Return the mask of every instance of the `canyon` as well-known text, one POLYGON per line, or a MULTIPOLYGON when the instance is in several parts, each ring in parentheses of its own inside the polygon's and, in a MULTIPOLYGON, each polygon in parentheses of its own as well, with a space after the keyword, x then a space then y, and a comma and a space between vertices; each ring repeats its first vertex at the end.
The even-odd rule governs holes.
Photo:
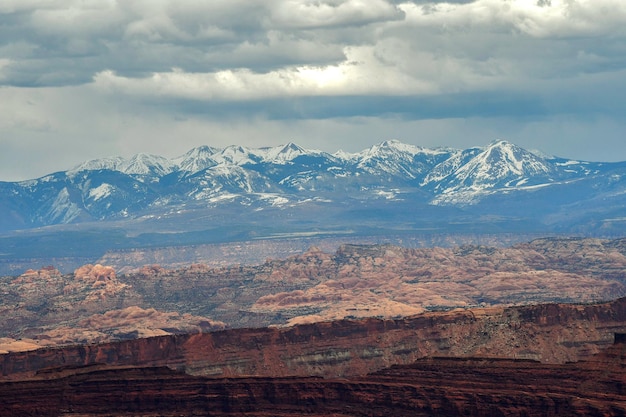
POLYGON ((490 246, 466 245, 449 248, 407 248, 391 245, 342 245, 333 253, 312 246, 306 252, 281 259, 268 259, 261 264, 214 266, 196 263, 175 270, 152 264, 119 274, 113 267, 95 264, 77 268, 72 274, 63 274, 53 267, 30 270, 17 277, 0 277, 0 352, 77 344, 91 344, 170 334, 202 332, 235 328, 256 328, 373 317, 390 319, 437 311, 546 303, 588 303, 608 301, 626 296, 626 240, 576 239, 537 239, 503 248, 490 246))
POLYGON ((616 370, 625 365, 625 350, 623 346, 614 348, 586 363, 558 365, 541 365, 531 361, 434 358, 418 361, 412 365, 395 367, 361 377, 345 379, 248 377, 221 379, 194 377, 163 368, 93 369, 88 372, 75 372, 58 379, 34 380, 19 383, 1 384, 0 401, 3 416, 182 416, 276 416, 287 417, 304 416, 419 416, 622 416, 626 414, 626 397, 624 373, 616 370))
POLYGON ((609 303, 586 305, 554 304, 459 312, 428 313, 400 320, 362 319, 299 325, 286 328, 237 329, 201 334, 163 336, 98 345, 60 347, 2 354, 2 380, 0 386, 0 416, 131 416, 229 415, 262 416, 328 415, 333 416, 540 416, 577 415, 626 416, 626 298, 609 303))
POLYGON ((305 252, 253 265, 189 265, 175 270, 152 264, 121 272, 108 265, 84 265, 68 275, 51 266, 0 279, 0 416, 178 416, 182 415, 313 416, 443 416, 626 415, 626 239, 543 238, 506 247, 465 245, 448 248, 405 248, 400 246, 343 244, 332 253, 313 246, 305 252))

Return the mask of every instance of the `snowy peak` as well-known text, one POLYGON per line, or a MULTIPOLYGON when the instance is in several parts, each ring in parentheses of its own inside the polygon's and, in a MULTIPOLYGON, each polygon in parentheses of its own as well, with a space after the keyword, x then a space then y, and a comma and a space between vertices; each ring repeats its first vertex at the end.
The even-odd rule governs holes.
POLYGON ((543 180, 554 170, 547 161, 528 151, 505 141, 497 141, 486 147, 484 151, 477 155, 464 166, 457 171, 457 176, 464 182, 471 181, 476 187, 492 187, 498 185, 510 186, 523 181, 527 182, 533 179, 543 180))
POLYGON ((288 163, 292 161, 298 157, 304 155, 311 153, 303 148, 291 142, 287 143, 287 144, 272 148, 268 148, 264 157, 264 162, 268 163, 283 164, 288 163))
POLYGON ((192 149, 183 155, 175 159, 174 161, 177 165, 179 170, 191 173, 197 172, 211 167, 217 165, 217 163, 212 157, 219 152, 219 149, 204 145, 204 146, 197 147, 192 149))
POLYGON ((454 191, 463 190, 467 191, 472 190, 477 191, 498 188, 516 187, 524 185, 533 185, 552 182, 555 172, 555 167, 546 160, 513 144, 503 141, 496 141, 484 148, 472 148, 455 154, 431 171, 422 184, 436 184, 435 189, 441 193, 448 194, 454 191))
POLYGON ((535 154, 508 142, 504 141, 496 141, 489 145, 484 152, 484 164, 493 167, 500 176, 504 177, 512 175, 525 176, 532 176, 549 174, 552 170, 546 160, 535 154))
POLYGON ((216 153, 212 158, 218 165, 229 165, 242 166, 248 164, 254 164, 258 163, 261 157, 251 150, 241 146, 231 145, 216 153))
POLYGON ((111 157, 109 158, 103 158, 86 161, 80 164, 68 171, 68 175, 72 175, 82 171, 109 170, 119 170, 119 166, 126 160, 121 157, 111 157))
POLYGON ((126 174, 133 175, 142 175, 161 176, 166 175, 174 171, 176 167, 174 163, 165 157, 143 153, 140 153, 135 155, 131 158, 120 163, 118 167, 118 170, 126 174))
POLYGON ((83 171, 109 170, 122 172, 129 175, 154 176, 161 176, 166 175, 172 172, 176 169, 176 164, 164 157, 143 153, 139 153, 128 159, 121 157, 114 157, 90 160, 83 163, 68 171, 68 175, 72 176, 83 171))
POLYGON ((399 176, 411 180, 422 177, 438 163, 449 156, 449 151, 443 150, 432 150, 406 144, 396 140, 387 140, 355 155, 354 159, 357 163, 357 167, 372 173, 386 173, 395 176, 399 176))
POLYGON ((407 144, 405 144, 397 140, 387 140, 379 144, 374 145, 358 154, 362 162, 365 161, 376 158, 385 158, 393 155, 395 156, 400 155, 413 156, 423 151, 422 148, 407 144))

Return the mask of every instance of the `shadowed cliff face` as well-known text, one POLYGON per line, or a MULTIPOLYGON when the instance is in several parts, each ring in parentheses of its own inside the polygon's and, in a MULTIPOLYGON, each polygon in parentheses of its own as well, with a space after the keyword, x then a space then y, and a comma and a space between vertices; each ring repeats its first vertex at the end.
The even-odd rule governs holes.
POLYGON ((212 268, 205 265, 193 265, 177 270, 169 270, 156 266, 149 266, 125 275, 116 274, 110 267, 92 265, 77 269, 74 274, 61 274, 53 268, 26 272, 21 277, 0 277, 0 352, 81 343, 99 343, 158 335, 211 331, 223 328, 263 327, 271 325, 288 325, 367 317, 392 319, 426 312, 461 308, 518 305, 552 302, 575 303, 608 301, 626 295, 626 246, 623 240, 573 239, 543 239, 507 248, 468 246, 453 248, 410 249, 384 245, 345 245, 332 254, 313 248, 306 253, 280 260, 269 260, 260 265, 212 268))
POLYGON ((390 367, 375 373, 338 380, 306 377, 260 377, 210 378, 186 375, 168 368, 109 368, 103 366, 49 370, 28 381, 16 382, 0 382, 0 415, 5 416, 146 416, 190 416, 195 415, 268 417, 321 416, 444 416, 448 417, 517 416, 626 416, 626 344, 612 346, 584 362, 557 365, 525 360, 474 358, 425 358, 408 365, 390 367))
POLYGON ((216 332, 165 336, 103 344, 48 348, 26 352, 12 352, 0 356, 0 373, 4 379, 25 378, 47 368, 84 366, 99 364, 114 366, 165 366, 191 374, 218 377, 233 377, 250 375, 271 377, 301 376, 345 377, 365 374, 397 364, 408 364, 427 356, 514 358, 538 360, 545 363, 561 363, 588 358, 613 342, 615 332, 626 333, 626 298, 609 303, 589 305, 543 305, 519 307, 479 309, 424 314, 408 318, 389 320, 377 319, 347 320, 300 325, 285 328, 237 329, 216 332))

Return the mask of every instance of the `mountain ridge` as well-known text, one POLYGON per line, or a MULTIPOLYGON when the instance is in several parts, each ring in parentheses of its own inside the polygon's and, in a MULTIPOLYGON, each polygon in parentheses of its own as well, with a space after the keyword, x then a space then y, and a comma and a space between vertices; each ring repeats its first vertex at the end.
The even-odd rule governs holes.
MULTIPOLYGON (((28 229, 49 233, 71 226, 86 229, 118 229, 128 236, 148 233, 180 236, 179 244, 190 244, 182 234, 205 231, 209 242, 255 239, 285 234, 335 231, 372 235, 428 231, 435 233, 536 233, 615 237, 626 233, 626 223, 622 208, 626 203, 626 162, 591 162, 544 156, 502 140, 494 141, 486 146, 462 150, 449 148, 430 149, 389 140, 355 153, 337 152, 333 154, 303 148, 292 142, 275 147, 251 148, 235 145, 222 148, 199 146, 173 159, 142 153, 129 158, 113 157, 87 161, 67 171, 56 172, 36 179, 16 182, 0 182, 0 233, 6 236, 28 229)), ((164 245, 156 238, 154 245, 164 245)))

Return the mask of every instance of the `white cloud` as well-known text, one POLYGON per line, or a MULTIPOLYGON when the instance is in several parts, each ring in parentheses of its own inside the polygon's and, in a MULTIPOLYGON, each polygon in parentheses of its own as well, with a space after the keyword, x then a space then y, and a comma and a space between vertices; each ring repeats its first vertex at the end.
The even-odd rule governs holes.
POLYGON ((31 11, 29 22, 29 26, 44 35, 63 36, 67 37, 78 36, 85 36, 106 35, 111 32, 116 33, 116 25, 124 24, 125 16, 116 8, 115 3, 107 2, 90 2, 70 3, 62 7, 54 8, 38 8, 31 11))
POLYGON ((328 67, 328 71, 349 65, 354 61, 346 52, 369 50, 373 59, 364 60, 362 65, 372 65, 370 73, 379 72, 382 66, 399 65, 396 69, 379 74, 386 77, 393 73, 416 81, 420 86, 436 84, 441 91, 449 91, 498 82, 512 82, 518 77, 557 77, 563 74, 626 65, 621 48, 626 34, 626 3, 621 0, 552 0, 541 3, 535 0, 478 0, 468 3, 402 3, 395 5, 385 1, 340 0, 312 1, 301 0, 182 2, 167 0, 120 2, 104 0, 79 1, 5 2, 0 9, 7 16, 17 12, 13 24, 3 29, 0 49, 4 57, 15 61, 11 71, 4 71, 4 83, 19 85, 73 84, 87 82, 97 74, 110 70, 127 77, 143 78, 148 74, 164 73, 175 67, 194 74, 245 71, 256 74, 273 72, 292 74, 293 68, 328 67))
POLYGON ((278 26, 292 28, 318 28, 351 25, 361 25, 376 22, 395 20, 403 18, 402 11, 386 1, 380 0, 347 0, 343 1, 337 0, 316 1, 306 0, 288 0, 275 3, 272 12, 272 22, 278 26))
POLYGON ((139 79, 120 76, 111 71, 100 72, 93 78, 96 88, 118 94, 183 98, 203 100, 253 100, 282 97, 299 96, 318 96, 380 94, 421 94, 434 92, 434 87, 428 83, 399 72, 395 66, 384 63, 376 56, 372 47, 349 47, 345 51, 346 60, 338 65, 316 66, 297 66, 283 68, 265 73, 256 73, 246 69, 227 70, 210 73, 190 73, 177 69, 167 72, 154 73, 149 77, 139 79))
POLYGON ((625 34, 624 22, 626 22, 626 3, 620 0, 552 0, 544 2, 533 0, 514 0, 510 1, 494 0, 478 0, 467 4, 437 3, 429 3, 424 6, 409 2, 398 5, 406 14, 406 21, 416 25, 437 28, 444 32, 463 30, 473 32, 482 30, 505 33, 515 31, 537 37, 568 37, 625 34))

